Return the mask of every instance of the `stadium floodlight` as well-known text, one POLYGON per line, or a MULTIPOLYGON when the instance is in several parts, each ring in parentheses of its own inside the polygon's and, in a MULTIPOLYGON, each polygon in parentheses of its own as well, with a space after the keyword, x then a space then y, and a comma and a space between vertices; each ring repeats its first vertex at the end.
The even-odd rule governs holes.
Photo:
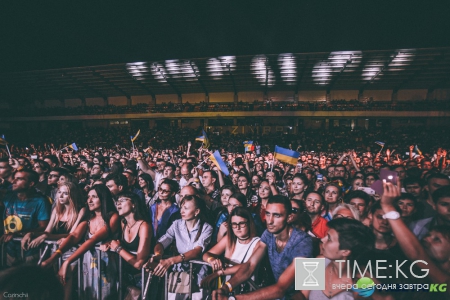
POLYGON ((208 75, 212 77, 214 80, 218 80, 223 78, 224 74, 227 74, 236 70, 236 56, 220 56, 220 57, 208 59, 206 67, 207 69, 208 75))
POLYGON ((149 68, 146 62, 135 62, 133 63, 127 63, 126 65, 128 72, 132 75, 134 79, 139 80, 145 80, 149 72, 149 68))
POLYGON ((333 79, 333 77, 343 72, 354 72, 357 68, 361 62, 362 58, 362 51, 335 51, 330 53, 327 59, 320 61, 314 65, 312 72, 312 77, 315 84, 322 85, 328 85, 333 79))
POLYGON ((251 65, 252 72, 255 77, 261 84, 262 85, 273 86, 275 83, 275 75, 268 62, 268 58, 264 55, 258 55, 254 57, 253 57, 251 65))
POLYGON ((163 83, 167 83, 168 73, 163 65, 157 62, 153 62, 151 66, 151 71, 153 75, 157 81, 163 83))
POLYGON ((278 61, 280 72, 280 76, 284 82, 288 85, 295 85, 297 78, 297 72, 296 57, 291 53, 283 53, 278 56, 278 61))

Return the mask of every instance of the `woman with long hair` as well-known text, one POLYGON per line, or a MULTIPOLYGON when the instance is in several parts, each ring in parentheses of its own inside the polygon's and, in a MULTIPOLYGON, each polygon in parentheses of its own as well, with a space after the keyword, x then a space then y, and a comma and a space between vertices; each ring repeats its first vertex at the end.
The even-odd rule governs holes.
POLYGON ((95 248, 97 243, 111 240, 119 229, 119 217, 110 192, 108 188, 103 184, 93 185, 88 194, 87 208, 83 220, 71 234, 60 244, 59 248, 43 266, 54 261, 67 250, 76 245, 85 237, 85 240, 78 249, 65 260, 62 264, 58 274, 62 283, 65 284, 67 278, 69 265, 82 257, 83 281, 83 291, 84 297, 89 299, 94 298, 95 300, 99 288, 98 283, 99 276, 102 282, 101 291, 102 298, 114 297, 116 286, 115 282, 117 273, 115 266, 116 256, 109 252, 99 257, 95 248), (101 275, 99 272, 99 264, 101 264, 101 275))
MULTIPOLYGON (((59 245, 67 236, 75 231, 79 223, 81 222, 86 210, 84 207, 80 208, 82 201, 82 196, 81 192, 77 186, 70 182, 66 182, 58 187, 55 199, 55 207, 52 212, 50 220, 44 233, 27 233, 22 240, 22 248, 25 250, 38 247, 45 240, 58 240, 59 245)), ((65 289, 66 291, 66 299, 71 299, 69 297, 72 284, 73 266, 66 281, 65 289)), ((70 256, 76 249, 74 246, 73 248, 66 252, 63 257, 63 260, 70 256)), ((54 252, 52 261, 58 257, 54 252)))
MULTIPOLYGON (((241 192, 237 192, 230 196, 229 201, 227 207, 226 217, 226 221, 222 222, 219 228, 217 235, 217 243, 229 232, 228 221, 230 219, 229 216, 233 210, 237 207, 246 207, 247 199, 244 194, 240 193, 241 192)), ((265 229, 258 214, 252 213, 251 214, 256 227, 257 235, 260 236, 265 229)))
POLYGON ((222 206, 217 208, 213 213, 213 216, 215 216, 212 239, 211 243, 214 244, 216 243, 217 235, 221 224, 227 220, 228 216, 228 212, 227 208, 229 199, 236 191, 236 187, 232 185, 224 185, 219 189, 221 196, 221 202, 222 206))
POLYGON ((138 182, 140 190, 143 192, 145 198, 145 202, 147 205, 149 204, 156 193, 154 189, 154 185, 152 177, 148 174, 146 173, 142 173, 138 175, 138 182))
POLYGON ((296 173, 293 178, 292 181, 290 193, 290 199, 303 200, 306 191, 308 187, 308 180, 305 174, 301 173, 296 173))
MULTIPOLYGON (((181 219, 175 220, 164 235, 159 239, 154 249, 154 256, 149 260, 149 265, 153 265, 153 274, 160 277, 164 276, 171 266, 173 271, 184 272, 189 271, 189 265, 188 261, 199 258, 210 242, 212 233, 212 226, 205 222, 204 212, 206 211, 206 206, 203 200, 196 196, 185 196, 180 204, 181 208, 181 219), (166 259, 161 259, 166 250, 174 241, 178 255, 177 254, 166 259)), ((206 270, 200 265, 194 265, 194 274, 196 274, 196 281, 195 285, 199 286, 202 278, 201 274, 206 270)), ((201 294, 195 293, 192 298, 204 299, 201 294)), ((182 298, 183 294, 177 294, 177 299, 182 298)), ((188 294, 184 294, 186 298, 188 294)))
POLYGON ((329 183, 325 188, 323 197, 324 196, 326 204, 324 209, 321 214, 321 216, 325 218, 326 220, 330 221, 332 218, 331 212, 342 202, 341 191, 341 187, 338 185, 333 183, 329 183))
MULTIPOLYGON (((228 221, 229 217, 229 216, 234 208, 239 207, 246 207, 247 203, 247 199, 244 194, 240 193, 241 192, 237 192, 230 196, 230 197, 228 201, 226 216, 226 221, 228 221)), ((219 228, 217 235, 217 243, 227 234, 228 230, 228 222, 222 222, 219 228)))
MULTIPOLYGON (((116 204, 119 215, 121 219, 122 235, 120 239, 114 240, 102 247, 104 251, 110 250, 118 253, 120 257, 124 259, 127 263, 123 265, 123 270, 125 282, 122 288, 141 289, 142 287, 141 268, 147 260, 150 254, 152 232, 148 210, 137 194, 130 192, 124 192, 119 195, 116 204)), ((137 295, 141 291, 135 291, 137 295)))
POLYGON ((56 193, 55 202, 55 207, 52 212, 50 220, 44 233, 34 233, 30 232, 26 234, 22 240, 22 245, 24 250, 37 247, 45 240, 59 240, 66 237, 75 230, 85 212, 85 208, 80 208, 82 201, 82 196, 81 192, 77 186, 71 182, 67 182, 60 185, 56 193))
POLYGON ((228 233, 227 238, 223 239, 207 252, 203 256, 203 260, 209 263, 213 269, 213 273, 205 278, 202 282, 202 287, 212 290, 213 288, 211 285, 217 277, 227 275, 226 281, 239 269, 238 265, 247 261, 251 256, 255 247, 259 242, 260 238, 257 237, 256 228, 251 213, 246 209, 242 207, 236 207, 232 211, 228 220, 228 228, 232 228, 228 233), (221 258, 223 254, 223 260, 221 258))
POLYGON ((256 207, 252 208, 252 212, 258 214, 260 217, 262 222, 265 223, 265 209, 269 199, 273 194, 272 191, 270 184, 268 180, 264 179, 265 180, 261 180, 261 182, 257 191, 259 199, 258 204, 256 207))

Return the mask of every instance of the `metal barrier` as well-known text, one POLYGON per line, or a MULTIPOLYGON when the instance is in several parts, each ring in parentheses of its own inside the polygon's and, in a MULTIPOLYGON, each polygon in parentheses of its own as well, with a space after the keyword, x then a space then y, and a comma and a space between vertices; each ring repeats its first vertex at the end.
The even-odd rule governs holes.
MULTIPOLYGON (((51 240, 45 240, 39 247, 39 259, 37 264, 40 265, 43 261, 45 257, 50 251, 53 252, 57 250, 58 246, 57 241, 51 240)), ((101 255, 103 251, 100 250, 98 246, 96 246, 95 249, 98 259, 98 274, 100 274, 97 279, 98 283, 97 295, 98 299, 101 299, 101 291, 102 282, 101 273, 101 255)), ((148 287, 152 276, 150 271, 148 278, 146 279, 145 273, 147 273, 144 268, 141 268, 142 283, 141 294, 142 299, 145 299, 148 291, 148 287)), ((82 274, 82 264, 83 256, 76 260, 77 265, 78 293, 79 300, 80 298, 81 300, 82 284, 83 279, 82 274)), ((117 289, 118 294, 120 299, 122 299, 122 262, 123 258, 119 255, 118 265, 119 281, 117 289)), ((1 246, 1 254, 0 263, 1 267, 5 267, 6 265, 5 261, 6 259, 5 242, 1 246)), ((11 240, 15 242, 21 243, 22 238, 18 237, 11 240)), ((61 255, 58 259, 58 269, 61 267, 62 261, 61 255)), ((24 261, 24 252, 21 246, 21 257, 24 261)), ((129 252, 134 255, 137 255, 137 252, 129 252)))
MULTIPOLYGON (((49 251, 50 249, 53 253, 57 248, 57 241, 46 240, 40 245, 39 252, 39 258, 38 265, 40 265, 49 251)), ((146 280, 145 276, 146 270, 141 268, 142 283, 141 294, 142 299, 145 300, 147 296, 148 290, 152 277, 152 271, 150 271, 146 280)), ((98 261, 98 281, 97 298, 101 299, 102 288, 101 265, 101 256, 102 252, 97 245, 95 249, 98 261)), ((82 261, 84 256, 77 259, 78 298, 81 299, 82 288, 82 267, 83 263, 82 261)), ((119 255, 118 265, 119 272, 117 291, 120 299, 122 299, 122 262, 123 258, 119 255)), ((189 277, 193 279, 193 264, 210 266, 210 264, 203 261, 195 260, 191 260, 189 263, 189 277)), ((164 294, 164 299, 168 300, 168 271, 165 275, 164 294)), ((1 246, 1 257, 0 262, 2 267, 5 266, 5 242, 1 246)), ((246 281, 253 290, 259 289, 252 279, 246 281)), ((189 291, 189 299, 192 299, 192 285, 193 280, 190 280, 189 291)), ((58 259, 58 269, 61 267, 62 261, 61 255, 58 259)), ((22 238, 14 238, 13 242, 21 242, 22 238)), ((21 247, 21 256, 24 260, 24 252, 21 247)), ((135 252, 129 252, 134 255, 138 254, 135 252)))
MULTIPOLYGON (((189 277, 192 279, 193 277, 193 264, 204 265, 205 265, 211 268, 210 264, 206 262, 197 260, 190 260, 189 263, 189 277)), ((168 300, 168 272, 166 272, 165 277, 165 300, 168 300)), ((252 279, 249 279, 244 283, 248 283, 251 289, 252 290, 256 290, 259 288, 256 284, 252 279)), ((192 282, 193 280, 190 280, 189 291, 189 299, 192 299, 192 282)))

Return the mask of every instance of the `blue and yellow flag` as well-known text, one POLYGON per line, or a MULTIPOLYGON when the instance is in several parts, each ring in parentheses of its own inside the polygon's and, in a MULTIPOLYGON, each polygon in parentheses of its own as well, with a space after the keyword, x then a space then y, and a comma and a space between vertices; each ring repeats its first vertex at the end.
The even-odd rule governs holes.
POLYGON ((244 141, 243 143, 245 148, 245 152, 253 151, 254 150, 253 141, 244 141))
POLYGON ((78 148, 76 144, 74 143, 72 143, 72 144, 67 147, 74 149, 72 150, 77 151, 78 151, 78 148))
POLYGON ((203 148, 208 149, 210 147, 210 143, 205 131, 203 129, 202 132, 202 136, 197 137, 195 140, 196 141, 202 142, 203 146, 203 148))
POLYGON ((416 153, 418 153, 421 157, 422 155, 422 151, 419 149, 417 145, 415 145, 415 149, 416 153))
POLYGON ((227 176, 229 175, 229 172, 227 167, 221 157, 220 153, 217 150, 209 157, 212 162, 219 168, 219 170, 227 176))
POLYGON ((7 145, 8 144, 6 140, 5 141, 5 136, 3 135, 1 135, 0 140, 0 145, 7 145))
POLYGON ((136 140, 140 133, 140 128, 134 137, 132 136, 130 136, 131 141, 134 142, 136 140))
POLYGON ((298 163, 298 159, 300 155, 300 153, 296 151, 291 150, 277 146, 275 146, 275 149, 274 158, 280 161, 288 163, 292 165, 296 165, 298 163))
POLYGON ((376 141, 375 143, 380 146, 383 147, 384 147, 385 143, 380 141, 376 141))

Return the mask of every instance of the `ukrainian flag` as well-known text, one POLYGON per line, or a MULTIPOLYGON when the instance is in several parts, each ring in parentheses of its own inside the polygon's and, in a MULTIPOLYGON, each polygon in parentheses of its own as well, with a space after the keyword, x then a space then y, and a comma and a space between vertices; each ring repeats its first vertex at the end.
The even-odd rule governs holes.
POLYGON ((77 151, 78 151, 78 147, 77 147, 76 143, 72 143, 72 144, 67 147, 74 149, 72 150, 77 151))
POLYGON ((130 136, 131 141, 134 142, 136 140, 140 133, 140 128, 134 137, 132 136, 130 136))
POLYGON ((6 145, 9 143, 5 140, 5 136, 3 134, 0 138, 0 145, 6 145))
POLYGON ((221 171, 227 176, 229 175, 229 172, 227 167, 221 157, 220 153, 216 150, 209 158, 219 169, 221 171))
POLYGON ((298 163, 298 159, 300 155, 300 153, 296 151, 291 150, 277 146, 275 146, 275 149, 274 158, 280 161, 288 163, 292 165, 296 165, 298 163))
POLYGON ((209 140, 207 136, 205 131, 203 129, 202 131, 202 136, 197 137, 195 140, 196 141, 202 142, 203 143, 203 147, 207 149, 210 145, 209 140))
POLYGON ((415 147, 415 151, 420 155, 422 155, 422 153, 416 144, 415 147))

